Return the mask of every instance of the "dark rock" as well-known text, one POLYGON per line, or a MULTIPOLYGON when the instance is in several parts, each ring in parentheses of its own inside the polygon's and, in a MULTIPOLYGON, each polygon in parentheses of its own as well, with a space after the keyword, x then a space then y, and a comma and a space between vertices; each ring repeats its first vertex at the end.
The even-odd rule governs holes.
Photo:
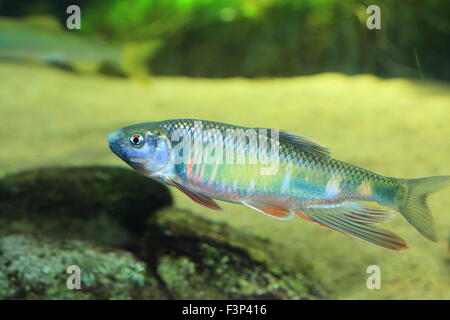
POLYGON ((53 237, 68 238, 82 238, 95 240, 100 243, 111 245, 125 245, 133 235, 138 235, 145 230, 145 223, 150 214, 160 208, 172 204, 172 198, 168 189, 163 185, 145 177, 131 170, 113 167, 85 167, 81 168, 62 168, 40 169, 8 176, 0 180, 0 236, 16 232, 35 232, 53 237))
POLYGON ((223 223, 212 222, 191 212, 171 207, 172 199, 167 187, 127 169, 103 167, 44 169, 12 175, 0 180, 0 298, 31 299, 267 299, 316 299, 328 296, 321 280, 305 258, 293 267, 279 251, 280 245, 242 230, 235 229, 223 223), (81 270, 81 290, 69 290, 66 285, 67 276, 66 270, 69 265, 78 265, 81 270))

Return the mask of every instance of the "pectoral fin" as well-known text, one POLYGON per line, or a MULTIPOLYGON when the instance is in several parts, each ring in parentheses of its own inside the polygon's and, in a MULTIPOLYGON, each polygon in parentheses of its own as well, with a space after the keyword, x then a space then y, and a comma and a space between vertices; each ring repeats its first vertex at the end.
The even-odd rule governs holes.
POLYGON ((314 222, 318 224, 360 239, 384 248, 397 251, 407 249, 408 247, 406 241, 394 233, 374 226, 374 224, 385 222, 392 216, 390 211, 365 207, 360 204, 352 202, 344 202, 346 203, 331 205, 321 205, 309 207, 295 212, 303 218, 314 222))
POLYGON ((221 211, 223 210, 214 200, 207 196, 193 191, 183 186, 177 182, 173 180, 172 180, 168 182, 168 183, 176 187, 181 191, 187 195, 189 197, 196 202, 209 208, 215 210, 221 211))
POLYGON ((288 208, 267 203, 251 202, 240 202, 244 205, 261 213, 272 217, 281 220, 288 220, 292 218, 294 214, 294 212, 288 208))

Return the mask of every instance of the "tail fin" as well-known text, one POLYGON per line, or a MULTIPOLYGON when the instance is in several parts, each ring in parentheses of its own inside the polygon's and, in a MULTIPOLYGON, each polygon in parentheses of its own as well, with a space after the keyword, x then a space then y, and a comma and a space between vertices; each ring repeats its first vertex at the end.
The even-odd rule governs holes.
POLYGON ((123 69, 126 74, 139 81, 143 82, 147 82, 150 75, 149 68, 147 64, 152 57, 161 46, 161 42, 158 40, 148 40, 141 42, 131 42, 127 43, 124 47, 121 64, 123 69))
POLYGON ((450 185, 450 176, 431 176, 433 177, 428 177, 416 179, 399 179, 407 185, 407 195, 404 203, 400 204, 399 210, 409 223, 413 226, 423 235, 428 239, 436 242, 437 238, 434 227, 432 215, 427 203, 427 198, 430 194, 438 191, 450 185))

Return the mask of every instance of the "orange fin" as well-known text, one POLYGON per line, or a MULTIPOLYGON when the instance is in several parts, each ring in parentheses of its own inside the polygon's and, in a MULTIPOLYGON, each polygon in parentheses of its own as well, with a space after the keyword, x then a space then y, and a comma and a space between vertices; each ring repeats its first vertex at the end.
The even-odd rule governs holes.
POLYGON ((340 204, 313 206, 296 211, 297 214, 303 218, 309 220, 318 224, 357 238, 387 249, 396 251, 403 250, 408 248, 406 241, 396 234, 387 230, 376 227, 373 225, 386 222, 391 215, 392 211, 382 210, 366 207, 354 202, 345 202, 340 204))
POLYGON ((277 219, 282 220, 287 220, 291 219, 294 215, 294 212, 288 208, 268 203, 258 203, 244 202, 240 202, 244 205, 259 212, 277 219))
POLYGON ((196 202, 209 208, 214 210, 223 211, 223 210, 214 200, 207 196, 190 190, 173 180, 172 180, 168 183, 176 187, 181 191, 187 195, 189 197, 196 202))

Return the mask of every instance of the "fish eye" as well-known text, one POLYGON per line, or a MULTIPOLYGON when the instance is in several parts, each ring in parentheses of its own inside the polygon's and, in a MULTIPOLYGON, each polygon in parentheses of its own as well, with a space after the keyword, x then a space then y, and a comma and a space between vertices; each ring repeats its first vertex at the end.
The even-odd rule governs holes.
POLYGON ((130 143, 134 146, 138 147, 142 146, 144 139, 142 135, 138 134, 134 134, 130 136, 130 143))

